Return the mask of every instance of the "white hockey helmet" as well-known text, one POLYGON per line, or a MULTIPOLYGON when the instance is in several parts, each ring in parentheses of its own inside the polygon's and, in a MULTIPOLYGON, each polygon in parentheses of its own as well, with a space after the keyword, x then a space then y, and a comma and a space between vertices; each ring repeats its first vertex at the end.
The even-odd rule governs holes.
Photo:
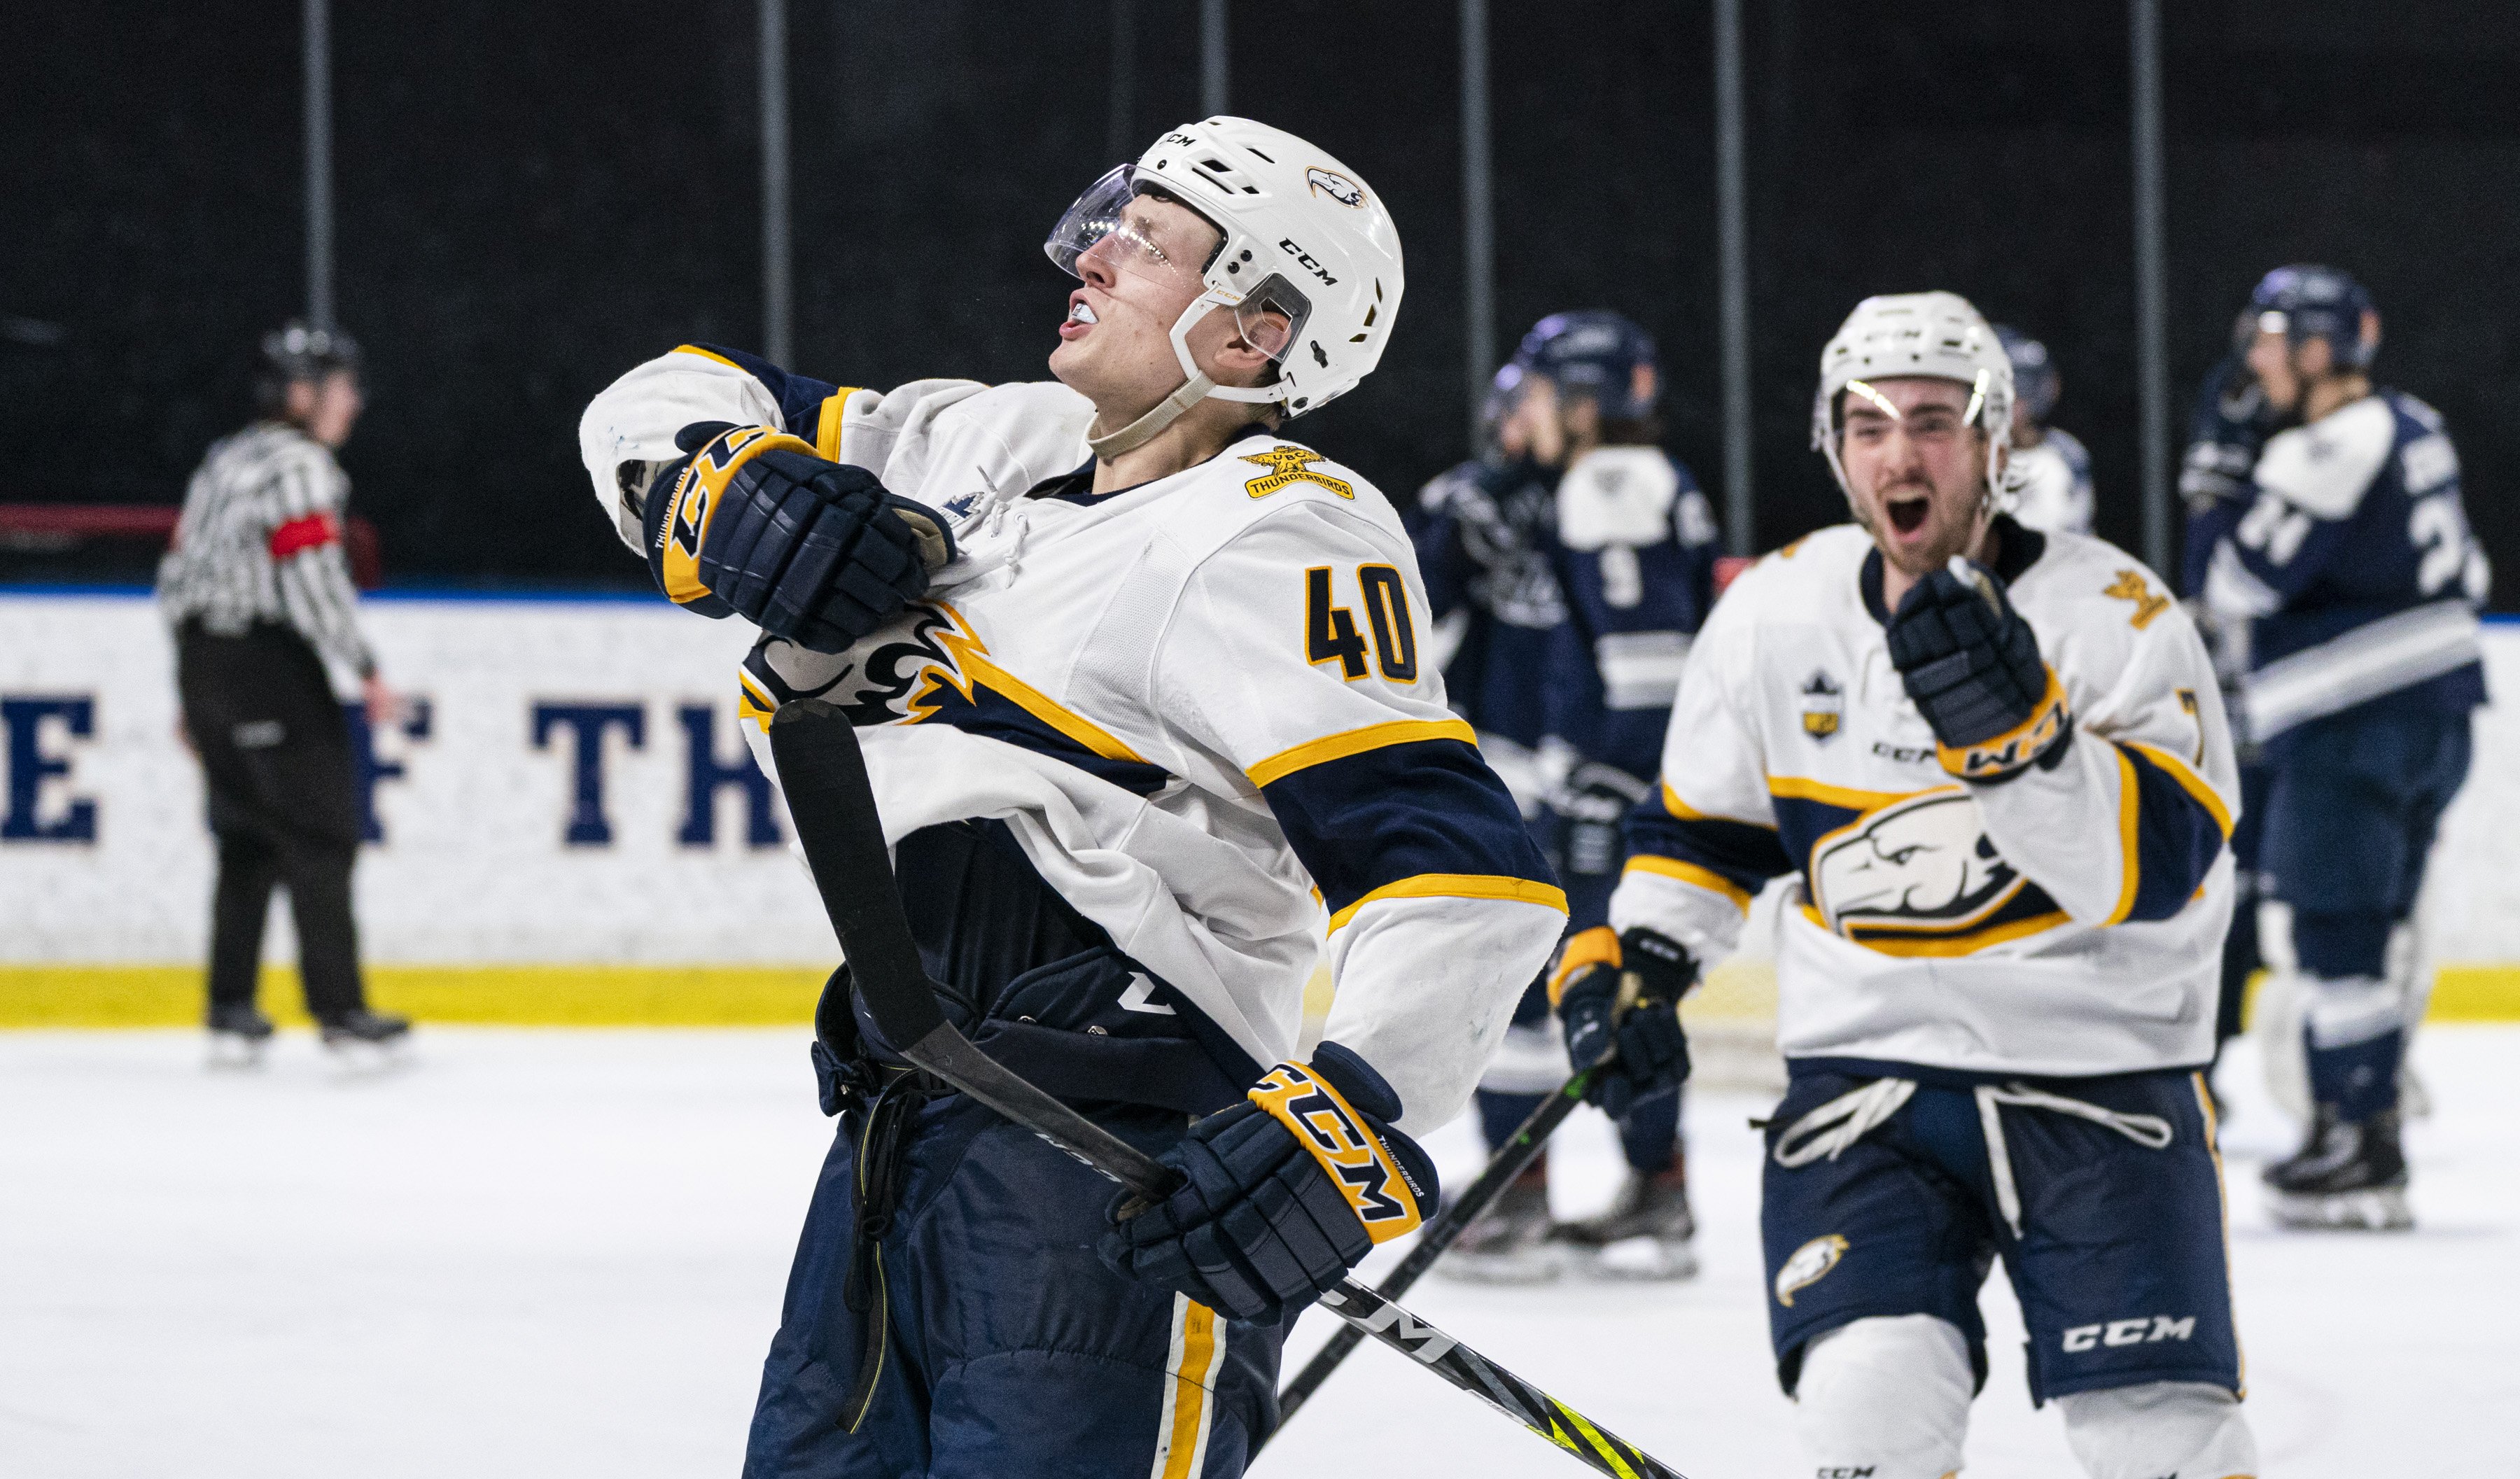
POLYGON ((2012 363, 1995 331, 1967 299, 1950 291, 1873 295, 1860 302, 1822 351, 1820 383, 1813 407, 1812 437, 1852 505, 1854 499, 1838 450, 1840 392, 1852 391, 1878 400, 1867 381, 1905 377, 1946 378, 1971 387, 1965 421, 1981 427, 1988 439, 1987 484, 1991 501, 2005 488, 2005 465, 2015 403, 2012 363))
POLYGON ((1289 417, 1317 409, 1354 387, 1381 359, 1405 285, 1397 229, 1379 200, 1353 170, 1293 134, 1247 118, 1216 116, 1168 130, 1137 161, 1111 169, 1077 199, 1044 244, 1047 254, 1073 276, 1078 256, 1111 232, 1127 202, 1137 195, 1158 190, 1210 221, 1224 240, 1199 272, 1204 291, 1177 320, 1169 335, 1186 383, 1133 424, 1091 441, 1098 456, 1110 457, 1147 441, 1203 397, 1282 405, 1289 417), (1218 386, 1197 369, 1186 337, 1198 319, 1218 308, 1232 309, 1248 332, 1263 308, 1284 314, 1291 328, 1274 351, 1279 377, 1267 386, 1218 386))

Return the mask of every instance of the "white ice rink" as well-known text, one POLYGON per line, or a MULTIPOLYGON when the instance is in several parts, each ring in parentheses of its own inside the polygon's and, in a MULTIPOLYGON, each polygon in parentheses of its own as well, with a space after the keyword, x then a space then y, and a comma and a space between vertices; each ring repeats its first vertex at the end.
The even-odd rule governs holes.
MULTIPOLYGON (((802 1033, 433 1031, 402 1076, 345 1083, 299 1035, 257 1076, 208 1074, 192 1033, 0 1034, 0 1475, 18 1479, 732 1476, 799 1218, 831 1130, 815 1111, 802 1033)), ((2520 1473, 2520 1027, 2430 1029, 2417 1049, 2439 1111, 2411 1133, 2418 1231, 2407 1236, 2278 1234, 2258 1210, 2255 1167, 2290 1141, 2244 1060, 2227 1068, 2239 1314, 2267 1476, 2520 1473)), ((1756 1098, 1703 1093, 1690 1100, 1689 1131, 1706 1273, 1690 1285, 1488 1289, 1426 1280, 1410 1305, 1697 1479, 1802 1474, 1766 1353, 1754 1212, 1756 1098)), ((1577 1474, 1580 1466, 1388 1353, 1369 1345, 1259 1460, 1257 1474, 1577 1474)), ((1985 1298, 1995 1366, 1968 1448, 1971 1479, 2075 1474, 2053 1413, 2028 1408, 2015 1307, 1999 1275, 1985 1298)), ((1557 1162, 1562 1214, 1607 1198, 1617 1160, 1605 1124, 1588 1115, 1566 1131, 1557 1162)), ((1465 1122, 1437 1138, 1446 1175, 1466 1178, 1479 1152, 1465 1122)), ((1325 1334, 1318 1313, 1294 1334, 1297 1360, 1325 1334)))

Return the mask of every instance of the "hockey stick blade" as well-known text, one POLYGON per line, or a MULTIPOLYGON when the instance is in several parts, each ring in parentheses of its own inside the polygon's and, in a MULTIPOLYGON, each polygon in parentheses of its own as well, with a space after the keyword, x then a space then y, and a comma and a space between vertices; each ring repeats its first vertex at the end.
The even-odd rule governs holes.
MULTIPOLYGON (((1178 1175, 980 1053, 943 1014, 919 958, 899 898, 862 751, 844 710, 821 700, 796 699, 781 705, 768 730, 774 762, 802 851, 850 967, 852 982, 876 1025, 913 1062, 1150 1201, 1163 1199, 1178 1183, 1178 1175)), ((1597 1471, 1622 1479, 1686 1478, 1398 1306, 1348 1278, 1322 1299, 1334 1314, 1568 1452, 1597 1471)))
MULTIPOLYGON (((1534 1110, 1455 1202, 1424 1228, 1410 1252, 1374 1289, 1383 1299, 1399 1300, 1537 1158, 1553 1133, 1581 1103, 1597 1067, 1578 1073, 1534 1110)), ((1339 1328, 1280 1394, 1281 1411, 1278 1430, 1310 1399, 1364 1339, 1365 1330, 1351 1322, 1339 1328)))

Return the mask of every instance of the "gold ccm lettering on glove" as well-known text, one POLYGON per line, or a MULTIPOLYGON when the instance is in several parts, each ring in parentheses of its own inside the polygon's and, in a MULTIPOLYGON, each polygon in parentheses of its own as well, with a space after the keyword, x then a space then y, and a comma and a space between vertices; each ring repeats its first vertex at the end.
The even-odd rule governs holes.
POLYGON ((696 562, 709 524, 727 484, 747 461, 776 446, 816 456, 811 444, 767 426, 735 427, 718 435, 694 456, 674 487, 661 533, 663 544, 661 566, 666 593, 673 602, 686 605, 712 593, 698 575, 696 562))
POLYGON ((2004 733, 1968 745, 1954 746, 1937 742, 1937 756, 1943 768, 1950 774, 1964 780, 1989 780, 2028 764, 2046 750, 2071 722, 2066 696, 2051 667, 2045 692, 2028 719, 2004 733))
POLYGON ((1336 1090, 1299 1064, 1281 1063, 1248 1092, 1247 1098, 1286 1126, 1332 1177, 1374 1243, 1386 1242, 1418 1228, 1423 1220, 1414 1188, 1381 1141, 1336 1090))

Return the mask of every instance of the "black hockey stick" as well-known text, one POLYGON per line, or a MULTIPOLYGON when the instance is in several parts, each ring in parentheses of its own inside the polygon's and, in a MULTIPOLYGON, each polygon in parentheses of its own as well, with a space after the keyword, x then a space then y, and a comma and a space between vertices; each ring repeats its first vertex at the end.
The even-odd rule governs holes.
MULTIPOLYGON (((905 1057, 1151 1202, 1163 1200, 1177 1185, 1178 1175, 983 1054, 944 1017, 922 967, 900 904, 863 755, 844 711, 821 700, 793 699, 781 706, 768 730, 775 765, 802 851, 848 962, 856 991, 876 1023, 905 1057)), ((1686 1479, 1568 1407, 1351 1279, 1322 1297, 1327 1308, 1603 1473, 1623 1479, 1686 1479)))
MULTIPOLYGON (((1539 1156, 1549 1139, 1581 1102, 1596 1068, 1578 1073, 1535 1109, 1452 1205, 1424 1227, 1412 1250, 1376 1287, 1377 1296, 1400 1299, 1418 1280, 1539 1156)), ((1280 1393, 1280 1430, 1365 1338, 1361 1326, 1351 1323, 1341 1327, 1280 1393)))

